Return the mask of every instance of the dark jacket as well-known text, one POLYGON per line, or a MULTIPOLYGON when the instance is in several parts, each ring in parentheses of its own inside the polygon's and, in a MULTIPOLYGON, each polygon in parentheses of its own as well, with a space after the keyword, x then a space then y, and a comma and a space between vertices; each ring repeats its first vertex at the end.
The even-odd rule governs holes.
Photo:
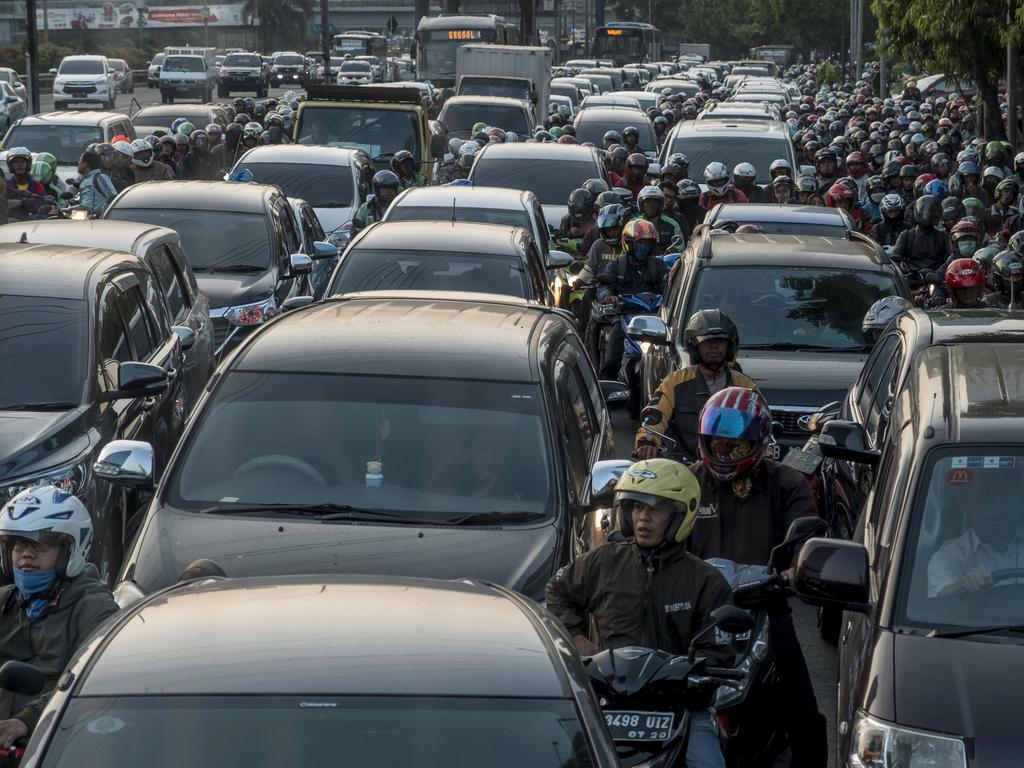
POLYGON ((896 221, 883 218, 874 228, 871 234, 872 238, 882 246, 895 246, 900 234, 910 228, 909 226, 902 218, 896 221))
POLYGON ((919 225, 900 233, 893 251, 893 259, 900 262, 900 266, 910 271, 938 269, 947 259, 950 254, 948 237, 946 232, 937 228, 927 229, 919 225))
MULTIPOLYGON (((651 425, 653 429, 678 440, 672 454, 687 462, 694 462, 698 458, 699 413, 710 396, 705 378, 696 364, 671 372, 662 381, 649 403, 660 411, 662 417, 657 424, 651 425)), ((757 383, 740 372, 726 367, 726 387, 736 386, 757 390, 757 383)), ((661 447, 661 439, 639 428, 636 435, 635 448, 647 444, 661 447)))
POLYGON ((794 469, 770 460, 764 460, 754 473, 752 490, 746 500, 742 500, 733 493, 732 482, 719 483, 701 464, 693 467, 701 485, 701 502, 695 527, 687 541, 689 551, 703 559, 714 557, 726 558, 740 564, 767 564, 772 548, 783 540, 791 522, 800 517, 818 515, 817 506, 805 476, 794 469))
MULTIPOLYGON (((559 571, 548 583, 546 589, 547 608, 561 621, 572 635, 587 635, 592 620, 596 630, 595 642, 605 650, 636 645, 678 654, 686 653, 694 635, 709 622, 709 614, 714 609, 732 602, 731 588, 718 570, 686 552, 683 546, 673 545, 649 552, 638 547, 633 539, 603 544, 559 571)), ((732 647, 715 645, 714 636, 698 646, 702 654, 724 665, 732 662, 732 647)))
POLYGON ((372 224, 379 222, 383 217, 387 210, 373 194, 369 199, 360 206, 353 219, 351 229, 351 235, 353 236, 363 229, 372 224))
POLYGON ((663 293, 667 282, 668 269, 661 259, 653 257, 648 258, 645 264, 639 268, 631 264, 627 255, 622 253, 616 260, 608 262, 597 289, 597 298, 602 301, 608 295, 636 294, 646 292, 663 293))
POLYGON ((43 673, 45 680, 44 693, 34 698, 0 690, 0 720, 15 717, 25 722, 32 731, 63 670, 85 638, 100 624, 119 610, 107 585, 101 580, 94 566, 88 565, 82 574, 64 583, 39 619, 31 623, 20 603, 18 590, 13 584, 0 587, 0 664, 12 659, 33 664, 43 673))

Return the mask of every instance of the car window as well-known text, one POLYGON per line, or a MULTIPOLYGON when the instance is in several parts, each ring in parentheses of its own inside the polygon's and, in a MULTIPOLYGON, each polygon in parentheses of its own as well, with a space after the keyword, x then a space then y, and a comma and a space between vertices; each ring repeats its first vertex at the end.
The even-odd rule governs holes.
POLYGON ((892 399, 903 357, 902 350, 902 342, 899 336, 894 335, 896 339, 895 349, 889 354, 883 369, 874 386, 874 391, 872 399, 867 415, 865 425, 869 440, 874 444, 881 438, 881 431, 887 425, 891 411, 892 399))
POLYGON ((286 250, 286 254, 291 254, 299 252, 302 248, 302 244, 296 231, 293 216, 290 209, 287 205, 282 204, 277 207, 277 214, 284 236, 284 242, 286 250))
POLYGON ((606 415, 606 410, 600 406, 604 403, 604 397, 597 377, 593 365, 578 338, 574 336, 566 337, 565 344, 576 356, 577 371, 589 396, 591 405, 591 411, 597 417, 593 423, 595 428, 595 439, 597 438, 599 430, 603 427, 601 415, 606 415))
POLYGON ((97 317, 97 343, 98 349, 97 360, 105 387, 109 390, 117 389, 117 364, 133 359, 127 330, 120 306, 120 296, 118 290, 112 285, 107 287, 102 296, 97 317))
POLYGON ((857 406, 862 418, 866 420, 868 416, 874 396, 884 373, 899 345, 899 335, 894 333, 888 335, 879 341, 865 366, 863 375, 858 388, 857 406))
POLYGON ((128 333, 135 360, 144 361, 148 359, 160 341, 153 322, 146 309, 143 295, 137 280, 133 278, 121 283, 122 292, 122 303, 121 307, 127 324, 128 333))
POLYGON ((686 155, 690 162, 690 179, 698 183, 704 183, 703 172, 710 162, 722 162, 730 169, 740 162, 752 163, 757 171, 756 183, 764 185, 770 182, 769 169, 772 162, 780 158, 792 161, 792 149, 789 141, 782 137, 775 137, 755 135, 725 136, 703 136, 689 134, 677 137, 663 149, 663 158, 670 154, 680 152, 686 155))
POLYGON ((471 172, 471 178, 475 185, 527 190, 533 192, 541 204, 564 206, 571 192, 589 178, 603 178, 600 167, 593 160, 585 161, 551 159, 546 162, 539 160, 524 160, 519 158, 490 155, 485 152, 479 155, 471 172))
POLYGON ((582 482, 589 472, 589 457, 594 446, 595 418, 574 360, 563 359, 569 355, 561 355, 556 361, 554 370, 556 387, 559 394, 558 410, 562 436, 571 477, 578 495, 583 494, 582 482))
POLYGON ((541 239, 540 245, 546 257, 550 250, 550 229, 546 221, 543 210, 538 201, 534 198, 532 202, 532 216, 536 223, 537 231, 537 236, 541 239))
POLYGON ((172 322, 179 323, 184 320, 188 312, 187 294, 182 276, 178 270, 170 251, 166 246, 161 246, 153 252, 151 260, 160 290, 163 295, 170 313, 172 322))
POLYGON ((304 226, 308 231, 312 241, 326 241, 326 235, 313 208, 307 207, 302 210, 304 226))
POLYGON ((182 277, 187 297, 187 301, 190 306, 195 303, 199 295, 199 291, 195 276, 188 259, 178 245, 170 243, 167 247, 178 272, 182 277))

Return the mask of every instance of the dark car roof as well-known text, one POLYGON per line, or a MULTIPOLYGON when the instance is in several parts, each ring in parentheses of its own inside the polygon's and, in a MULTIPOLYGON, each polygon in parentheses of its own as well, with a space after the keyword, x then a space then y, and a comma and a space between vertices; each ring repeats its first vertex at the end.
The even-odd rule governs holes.
POLYGON ((502 210, 527 210, 530 199, 534 198, 533 193, 525 190, 498 187, 461 185, 457 186, 444 186, 411 187, 401 192, 389 208, 388 212, 402 206, 446 209, 450 217, 453 208, 488 208, 502 210))
POLYGON ((922 329, 933 344, 952 344, 982 341, 995 342, 1007 341, 1024 343, 1024 316, 1015 311, 992 309, 979 310, 963 309, 940 309, 931 311, 914 310, 905 314, 905 318, 901 316, 901 322, 914 322, 922 329))
POLYGON ((577 127, 580 122, 619 123, 626 125, 636 124, 638 128, 643 125, 650 125, 650 119, 646 113, 640 109, 623 104, 618 106, 614 105, 591 106, 581 110, 575 121, 577 127))
POLYGON ((478 582, 354 576, 286 576, 242 579, 210 579, 169 589, 138 605, 108 633, 101 648, 83 674, 76 694, 84 696, 214 694, 399 695, 570 698, 568 680, 546 628, 528 614, 529 608, 509 592, 478 582))
POLYGON ((120 113, 88 110, 67 110, 69 111, 53 112, 26 116, 20 120, 18 124, 31 125, 60 125, 83 126, 98 126, 116 119, 127 119, 126 115, 120 113))
MULTIPOLYGON (((187 117, 191 115, 208 115, 214 113, 215 109, 209 105, 201 104, 176 104, 172 105, 154 105, 143 107, 131 117, 133 123, 141 122, 145 124, 148 118, 155 116, 182 117, 187 117)), ((200 129, 205 126, 195 126, 200 129)))
POLYGON ((353 242, 351 249, 429 250, 524 256, 526 250, 526 241, 531 237, 525 229, 518 227, 464 222, 432 221, 390 221, 380 223, 368 229, 353 242))
POLYGON ((538 335, 550 322, 568 323, 560 314, 523 301, 494 296, 484 303, 480 296, 459 293, 425 292, 413 296, 378 292, 359 295, 345 295, 280 317, 253 335, 234 359, 232 368, 250 370, 343 373, 389 376, 418 376, 499 381, 536 382, 539 376, 531 349, 538 341, 538 335))
POLYGON ((874 243, 855 237, 834 237, 803 235, 744 234, 714 233, 707 235, 702 257, 706 257, 710 251, 710 265, 715 266, 773 266, 832 268, 877 271, 883 271, 882 262, 888 264, 888 258, 880 254, 874 243))
POLYGON ((70 246, 84 246, 127 252, 143 256, 153 244, 167 240, 180 244, 180 237, 176 231, 168 228, 141 223, 99 220, 75 221, 65 219, 57 220, 14 222, 0 229, 0 242, 16 242, 43 243, 70 246))
MULTIPOLYGON (((1020 340, 1008 343, 988 343, 980 339, 969 343, 942 343, 927 347, 920 352, 910 376, 912 399, 918 410, 916 423, 938 442, 965 443, 1021 443, 1024 432, 1024 334, 1019 329, 1020 340)), ((975 310, 981 321, 990 310, 975 310)), ((1001 318, 992 325, 1002 324, 1001 318)))
POLYGON ((110 204, 114 208, 171 208, 193 210, 208 210, 250 213, 264 213, 265 201, 268 196, 281 193, 277 186, 256 184, 230 184, 220 181, 150 181, 128 187, 110 204))
POLYGON ((784 138, 789 141, 788 131, 784 124, 776 121, 754 120, 694 120, 684 122, 674 127, 671 139, 683 138, 687 136, 732 137, 749 136, 753 138, 765 135, 784 138))
POLYGON ((716 206, 708 213, 707 223, 729 220, 740 222, 760 222, 797 223, 801 222, 817 225, 833 225, 847 230, 850 226, 841 209, 821 206, 756 203, 724 203, 716 206))
POLYGON ((560 144, 556 142, 518 142, 502 144, 488 144, 481 149, 477 156, 476 163, 480 162, 481 158, 496 159, 531 160, 537 160, 544 163, 558 161, 569 161, 597 163, 596 148, 569 144, 560 144))
POLYGON ((141 262, 130 254, 89 247, 71 247, 56 245, 6 244, 0 246, 0 293, 25 296, 38 296, 69 299, 85 299, 91 294, 90 287, 100 274, 119 265, 130 267, 142 267, 141 262))

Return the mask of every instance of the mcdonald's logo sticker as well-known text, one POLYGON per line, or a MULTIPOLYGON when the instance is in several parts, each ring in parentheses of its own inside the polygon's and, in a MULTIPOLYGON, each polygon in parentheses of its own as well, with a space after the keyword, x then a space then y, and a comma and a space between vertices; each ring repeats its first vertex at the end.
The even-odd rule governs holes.
POLYGON ((951 470, 948 476, 948 482, 952 485, 966 485, 971 483, 973 477, 971 470, 964 468, 960 469, 955 469, 951 470))

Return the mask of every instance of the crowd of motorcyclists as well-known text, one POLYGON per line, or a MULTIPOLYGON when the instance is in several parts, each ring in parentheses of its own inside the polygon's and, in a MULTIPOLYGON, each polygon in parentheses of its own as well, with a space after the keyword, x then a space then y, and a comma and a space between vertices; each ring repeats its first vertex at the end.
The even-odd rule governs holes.
MULTIPOLYGON (((572 192, 557 237, 577 259, 580 279, 592 281, 595 306, 613 305, 629 294, 663 294, 674 262, 694 228, 717 203, 780 203, 842 208, 854 229, 876 240, 903 269, 922 306, 1024 307, 1024 153, 979 136, 974 105, 956 96, 921 97, 912 84, 898 97, 879 97, 866 79, 818 88, 815 67, 793 67, 786 75, 803 94, 784 115, 799 165, 813 166, 813 173, 802 173, 783 158, 770 163, 768 185, 757 185, 758 169, 744 161, 731 168, 715 160, 701 170, 705 191, 693 180, 686 155, 670 154, 659 164, 637 149, 638 130, 609 131, 602 139, 610 180, 590 179, 572 192)), ((773 419, 757 384, 736 365, 741 335, 732 320, 719 310, 702 310, 690 318, 683 335, 690 365, 669 374, 656 389, 636 435, 633 464, 619 479, 614 501, 619 534, 558 573, 547 586, 547 606, 569 630, 581 655, 628 644, 684 653, 712 610, 733 600, 729 586, 707 558, 762 565, 796 518, 818 515, 805 477, 769 457, 773 419)), ((23 491, 0 512, 0 568, 14 583, 0 589, 0 646, 4 656, 42 663, 51 689, 78 641, 117 607, 87 561, 92 531, 87 509, 57 487, 23 491)), ((125 187, 147 180, 219 179, 248 148, 288 142, 299 99, 293 92, 279 100, 234 99, 228 125, 195 126, 182 117, 155 134, 90 146, 81 154, 77 190, 56 177, 56 158, 20 146, 7 150, 6 213, 11 220, 48 216, 47 206, 75 204, 96 215, 125 187)), ((827 764, 826 733, 787 604, 783 600, 769 607, 770 638, 783 688, 774 713, 788 738, 794 768, 827 764)), ((571 114, 555 109, 530 137, 478 123, 469 140, 452 139, 436 168, 435 183, 464 183, 476 154, 487 143, 518 141, 576 143, 571 114)), ((354 216, 352 234, 380 220, 400 190, 428 183, 412 153, 401 151, 371 179, 372 195, 354 216)), ((723 85, 703 80, 701 92, 691 98, 667 88, 650 115, 658 138, 726 94, 723 85)), ((710 706, 693 717, 687 755, 690 768, 725 766, 710 706)), ((7 746, 31 732, 42 703, 6 697, 0 716, 0 744, 7 746)), ((601 379, 618 378, 624 340, 621 325, 613 322, 600 345, 590 347, 601 379)), ((912 303, 890 297, 872 308, 864 322, 868 341, 912 303)), ((733 659, 729 639, 713 638, 701 650, 724 665, 733 659)), ((726 231, 758 233, 757 226, 718 222, 726 231)))

